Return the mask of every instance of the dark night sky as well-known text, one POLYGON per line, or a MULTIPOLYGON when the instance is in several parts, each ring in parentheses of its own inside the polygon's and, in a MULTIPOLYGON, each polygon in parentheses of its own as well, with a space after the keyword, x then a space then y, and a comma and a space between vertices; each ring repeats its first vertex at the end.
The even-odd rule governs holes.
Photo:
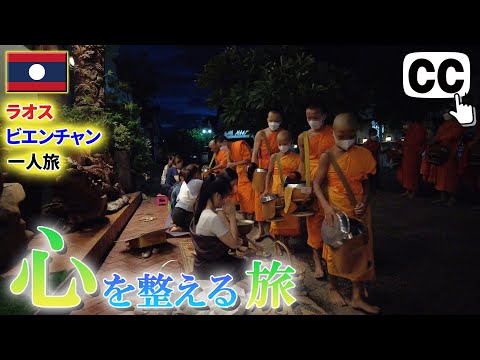
POLYGON ((147 58, 156 65, 156 80, 158 84, 158 90, 152 95, 152 102, 159 107, 159 114, 163 128, 180 127, 186 128, 199 126, 202 119, 209 115, 216 115, 216 112, 208 108, 205 102, 207 93, 194 84, 195 74, 200 73, 204 65, 214 56, 227 46, 164 46, 126 45, 120 47, 119 58, 125 56, 146 53, 147 58))
MULTIPOLYGON (((157 106, 162 128, 189 128, 200 127, 202 119, 209 115, 215 115, 215 112, 207 107, 205 101, 207 92, 197 87, 194 81, 197 73, 201 72, 204 65, 214 56, 223 50, 228 45, 186 45, 182 46, 136 45, 120 45, 119 60, 125 57, 141 55, 154 64, 155 70, 154 74, 142 69, 140 63, 139 70, 141 76, 150 76, 157 87, 153 94, 152 101, 157 106)), ((305 46, 306 50, 314 55, 318 61, 326 61, 355 70, 363 79, 372 78, 381 79, 382 89, 378 89, 392 97, 400 98, 405 101, 412 101, 403 93, 402 74, 402 65, 404 57, 410 52, 425 51, 454 51, 463 52, 469 56, 472 66, 472 78, 476 75, 475 66, 480 57, 479 48, 474 46, 404 45, 385 46, 368 44, 329 44, 323 45, 305 46)))

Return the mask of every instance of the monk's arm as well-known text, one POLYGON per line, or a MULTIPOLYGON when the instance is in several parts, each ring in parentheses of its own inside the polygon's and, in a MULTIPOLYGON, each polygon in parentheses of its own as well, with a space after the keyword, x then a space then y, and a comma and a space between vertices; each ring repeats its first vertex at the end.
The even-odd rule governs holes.
POLYGON ((304 152, 304 148, 303 133, 301 133, 298 137, 297 143, 298 143, 300 159, 300 163, 298 168, 298 172, 302 175, 302 180, 304 177, 304 172, 305 162, 304 164, 305 159, 304 152))
POLYGON ((241 153, 243 159, 239 161, 231 163, 229 166, 231 167, 235 167, 240 166, 247 165, 251 163, 251 158, 252 156, 250 148, 248 145, 248 144, 245 143, 241 145, 242 147, 241 153))
POLYGON ((272 176, 273 178, 274 166, 276 159, 277 154, 273 154, 270 158, 269 166, 267 174, 265 181, 265 193, 269 192, 272 176))
POLYGON ((251 162, 254 163, 258 164, 258 154, 260 149, 261 141, 261 131, 258 131, 256 135, 254 140, 254 144, 252 153, 251 162))
POLYGON ((329 162, 327 154, 323 153, 320 157, 319 161, 319 165, 313 185, 314 191, 316 196, 325 212, 325 213, 333 211, 332 207, 326 198, 322 190, 322 185, 326 179, 327 171, 329 162))
POLYGON ((218 165, 214 166, 216 167, 211 168, 210 172, 214 172, 223 170, 226 166, 224 164, 220 164, 218 165))

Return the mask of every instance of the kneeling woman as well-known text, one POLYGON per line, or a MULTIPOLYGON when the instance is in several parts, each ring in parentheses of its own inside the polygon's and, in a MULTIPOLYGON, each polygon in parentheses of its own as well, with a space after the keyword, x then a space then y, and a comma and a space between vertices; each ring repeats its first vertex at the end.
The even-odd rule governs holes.
POLYGON ((170 231, 188 231, 191 222, 193 217, 193 207, 200 191, 202 184, 200 168, 197 165, 191 164, 181 170, 181 177, 183 180, 177 199, 177 201, 172 213, 172 220, 174 224, 170 231))
POLYGON ((190 229, 191 234, 195 250, 194 272, 197 279, 209 280, 211 275, 221 275, 230 274, 237 281, 244 277, 246 264, 244 260, 228 255, 229 249, 236 249, 241 246, 242 242, 239 237, 235 214, 235 209, 234 205, 226 200, 231 193, 232 189, 229 179, 223 176, 219 176, 209 175, 204 181, 199 195, 194 213, 194 220, 190 229))

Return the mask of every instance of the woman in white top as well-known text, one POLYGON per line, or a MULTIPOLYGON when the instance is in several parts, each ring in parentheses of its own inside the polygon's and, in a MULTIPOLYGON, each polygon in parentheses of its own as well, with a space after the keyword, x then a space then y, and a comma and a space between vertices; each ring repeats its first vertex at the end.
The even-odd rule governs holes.
POLYGON ((200 168, 197 165, 191 164, 181 170, 181 176, 183 180, 177 199, 175 207, 172 213, 172 220, 174 224, 170 230, 175 232, 182 231, 188 231, 191 222, 193 217, 193 207, 199 194, 202 184, 200 168))
POLYGON ((210 174, 204 181, 199 195, 194 213, 194 217, 190 231, 195 249, 194 273, 197 279, 210 279, 211 275, 217 276, 221 275, 230 274, 235 280, 239 280, 245 276, 245 261, 241 259, 228 255, 229 249, 238 249, 242 244, 238 231, 235 214, 235 207, 233 203, 226 201, 232 191, 232 187, 228 178, 223 176, 217 176, 210 174))

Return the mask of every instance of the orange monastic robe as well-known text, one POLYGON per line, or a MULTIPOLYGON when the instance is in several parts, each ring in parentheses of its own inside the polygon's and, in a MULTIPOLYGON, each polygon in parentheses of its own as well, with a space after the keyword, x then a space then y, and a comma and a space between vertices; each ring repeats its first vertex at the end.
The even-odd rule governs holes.
MULTIPOLYGON (((258 164, 259 168, 268 169, 270 160, 270 155, 265 141, 262 137, 258 159, 258 164)), ((263 217, 261 199, 261 193, 254 192, 255 194, 255 217, 257 221, 265 221, 265 218, 263 217)), ((277 134, 283 129, 279 129, 276 131, 271 133, 267 138, 272 154, 279 152, 277 141, 277 134)))
MULTIPOLYGON (((367 225, 368 231, 368 240, 367 244, 359 244, 355 241, 350 242, 347 240, 341 248, 341 252, 334 250, 324 243, 323 247, 323 258, 327 261, 328 274, 344 278, 354 281, 374 280, 375 276, 373 250, 373 236, 371 222, 371 210, 368 209, 362 221, 367 225), (357 266, 354 264, 363 264, 366 266, 357 266)), ((363 198, 363 192, 362 181, 367 179, 369 174, 375 174, 376 170, 376 162, 368 149, 363 147, 354 145, 337 160, 338 164, 346 178, 358 202, 361 202, 363 198)), ((354 212, 354 208, 350 202, 346 191, 338 175, 332 165, 329 165, 327 172, 327 182, 328 200, 332 207, 336 208, 344 212, 351 218, 358 218, 354 212)))
MULTIPOLYGON (((309 149, 310 171, 312 182, 315 178, 318 168, 320 155, 332 147, 335 143, 333 135, 333 130, 331 126, 325 126, 321 131, 309 136, 309 149)), ((324 218, 324 214, 321 205, 317 202, 318 211, 316 211, 314 215, 306 218, 306 221, 308 237, 307 244, 313 248, 317 249, 321 249, 323 245, 323 241, 321 237, 321 225, 324 218)))
POLYGON ((458 162, 457 151, 463 135, 464 129, 460 123, 455 119, 450 119, 443 122, 438 129, 435 136, 434 141, 439 141, 448 148, 449 153, 449 157, 446 163, 439 165, 430 164, 430 169, 428 179, 429 182, 433 183, 437 190, 450 193, 456 193, 458 186, 458 162))
MULTIPOLYGON (((238 175, 238 185, 237 189, 238 199, 240 203, 240 211, 246 213, 253 213, 255 208, 254 203, 254 193, 251 182, 248 179, 246 170, 247 166, 243 165, 241 166, 237 166, 236 170, 238 175)), ((251 160, 251 150, 249 145, 245 141, 242 140, 231 143, 230 154, 230 162, 238 162, 244 160, 251 160)))
POLYGON ((420 169, 422 158, 421 160, 421 155, 425 148, 427 132, 426 128, 421 123, 412 123, 406 131, 404 141, 402 145, 402 153, 403 153, 401 165, 397 172, 397 179, 404 189, 411 192, 418 192, 419 188, 420 169))
MULTIPOLYGON (((285 155, 281 154, 275 155, 280 157, 280 161, 282 169, 282 180, 280 177, 277 161, 275 161, 272 186, 271 192, 278 195, 283 195, 283 183, 286 175, 297 170, 300 164, 300 155, 291 152, 285 155)), ((301 232, 299 219, 289 214, 285 214, 282 209, 282 215, 285 219, 285 221, 271 223, 270 230, 271 234, 279 236, 299 236, 301 232)))
POLYGON ((462 176, 466 184, 475 192, 480 192, 480 167, 473 167, 469 165, 470 153, 470 148, 480 137, 480 124, 476 123, 478 124, 474 128, 474 138, 465 145, 461 158, 459 162, 459 167, 458 172, 460 176, 462 176))

